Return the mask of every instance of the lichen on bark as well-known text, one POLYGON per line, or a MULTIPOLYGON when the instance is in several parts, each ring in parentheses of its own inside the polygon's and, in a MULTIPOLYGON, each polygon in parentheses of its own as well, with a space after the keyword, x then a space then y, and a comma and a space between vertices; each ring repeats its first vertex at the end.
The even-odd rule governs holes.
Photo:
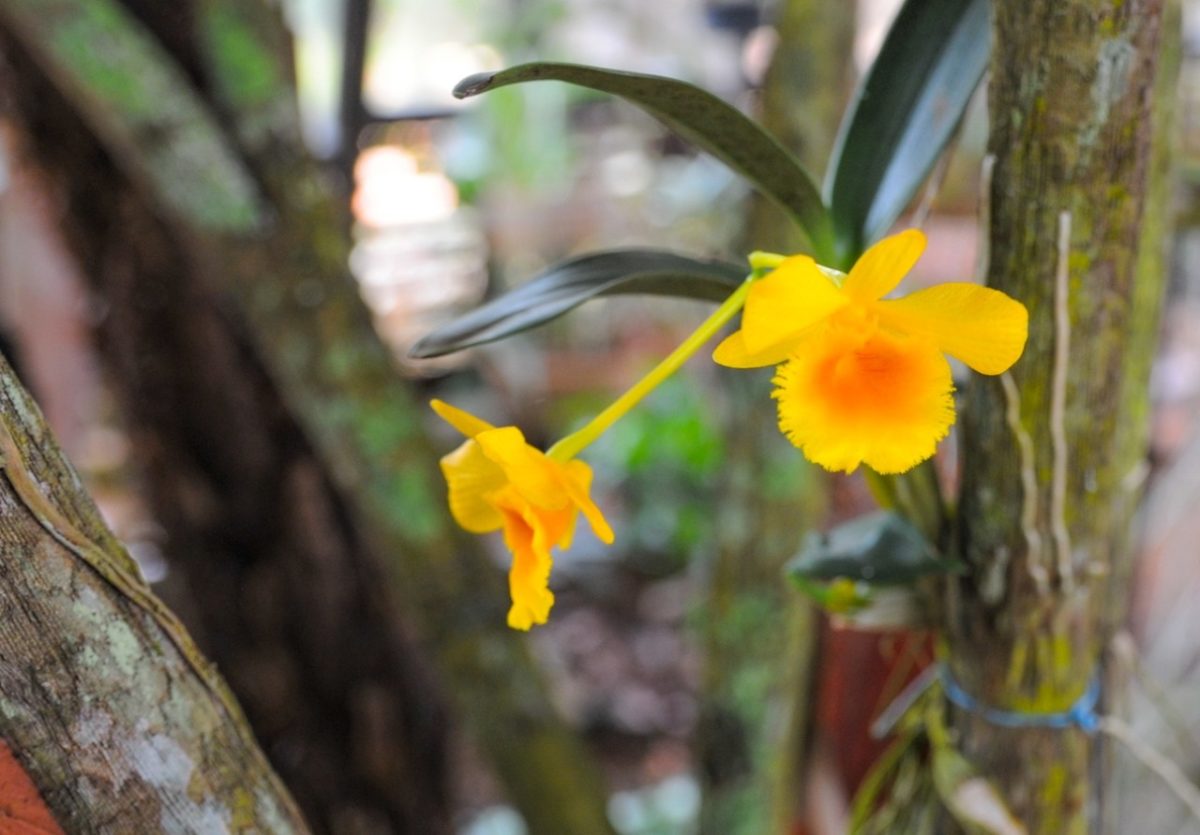
POLYGON ((74 472, 58 450, 37 409, 0 358, 0 421, 21 452, 4 460, 5 479, 0 479, 0 712, 0 735, 13 748, 60 824, 69 832, 151 832, 242 831, 258 825, 280 833, 308 831, 294 804, 257 747, 239 711, 233 711, 194 666, 187 636, 177 634, 97 572, 15 486, 15 469, 30 473, 30 481, 71 525, 95 544, 98 559, 110 560, 114 570, 129 571, 133 563, 105 527, 74 472))

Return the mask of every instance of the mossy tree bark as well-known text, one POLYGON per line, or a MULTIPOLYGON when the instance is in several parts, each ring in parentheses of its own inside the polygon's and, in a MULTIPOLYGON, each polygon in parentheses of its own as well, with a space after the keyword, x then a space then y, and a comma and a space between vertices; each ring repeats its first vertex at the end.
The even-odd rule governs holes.
POLYGON ((258 748, 236 703, 179 624, 146 589, 130 558, 110 532, 54 442, 38 410, 4 360, 0 358, 0 438, 4 474, 0 484, 0 735, 15 752, 60 825, 68 832, 176 832, 268 830, 276 833, 308 832, 298 810, 258 748))
MULTIPOLYGON (((994 6, 994 45, 990 91, 992 175, 991 179, 988 283, 1024 302, 1030 310, 1030 338, 1024 358, 1004 378, 972 378, 963 411, 964 473, 956 535, 971 571, 950 585, 945 643, 951 672, 973 697, 1003 710, 1064 711, 1101 675, 1110 624, 1108 585, 1114 576, 1126 576, 1128 523, 1142 474, 1148 355, 1163 283, 1161 275, 1135 275, 1139 246, 1158 246, 1142 237, 1151 145, 1153 92, 1163 10, 1162 0, 999 0, 994 6)), ((1031 833, 1084 833, 1098 827, 1101 814, 1098 741, 1078 730, 1003 729, 971 713, 956 711, 954 719, 963 753, 995 784, 1031 833)))
POLYGON ((609 833, 601 785, 578 741, 558 719, 521 639, 504 627, 504 582, 478 544, 452 526, 421 414, 376 336, 347 270, 349 245, 344 203, 306 159, 296 129, 286 38, 271 4, 208 0, 162 9, 155 3, 96 0, 15 1, 0 8, 0 30, 12 70, 7 75, 31 149, 62 198, 70 244, 114 307, 102 343, 125 394, 151 486, 195 501, 174 509, 158 502, 198 601, 206 632, 227 644, 223 663, 246 673, 244 693, 280 765, 298 785, 328 789, 305 795, 322 829, 346 831, 362 825, 419 833, 441 831, 446 818, 438 699, 405 657, 392 610, 398 603, 435 660, 453 697, 534 833, 609 833), (303 726, 300 758, 275 706, 303 726), (307 732, 333 715, 325 734, 307 732))

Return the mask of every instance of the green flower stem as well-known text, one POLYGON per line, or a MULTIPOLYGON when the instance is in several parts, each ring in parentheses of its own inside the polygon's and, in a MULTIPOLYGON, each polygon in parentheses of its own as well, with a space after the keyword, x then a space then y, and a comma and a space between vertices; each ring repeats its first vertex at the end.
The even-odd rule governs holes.
POLYGON ((547 455, 557 460, 564 461, 571 459, 593 442, 605 431, 673 373, 733 317, 743 306, 750 287, 759 272, 759 265, 752 262, 756 269, 737 290, 677 348, 644 377, 579 430, 563 438, 547 451, 547 455))

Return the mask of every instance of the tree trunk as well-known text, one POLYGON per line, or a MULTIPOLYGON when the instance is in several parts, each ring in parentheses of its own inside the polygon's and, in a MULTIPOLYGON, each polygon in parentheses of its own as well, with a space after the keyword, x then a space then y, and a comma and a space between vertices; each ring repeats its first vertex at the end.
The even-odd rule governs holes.
MULTIPOLYGON (((1005 378, 972 378, 963 412, 964 472, 957 538, 971 571, 949 586, 947 643, 950 671, 973 697, 1000 710, 1064 712, 1102 675, 1111 577, 1126 575, 1128 515, 1144 464, 1143 421, 1147 394, 1148 336, 1161 295, 1162 276, 1135 278, 1151 148, 1151 104, 1161 29, 1162 0, 1002 0, 995 4, 989 151, 995 162, 991 180, 988 283, 1024 302, 1030 310, 1030 338, 1024 357, 1005 378)), ((1083 833, 1099 825, 1101 802, 1098 741, 1079 730, 1004 729, 972 713, 955 711, 963 752, 999 789, 1031 833, 1083 833)))
POLYGON ((228 689, 199 653, 180 624, 148 590, 129 556, 106 528, 74 472, 58 450, 38 410, 0 358, 0 441, 5 477, 0 482, 0 666, 0 736, 14 750, 59 823, 69 832, 190 832, 266 828, 275 833, 308 832, 294 804, 263 757, 228 689))

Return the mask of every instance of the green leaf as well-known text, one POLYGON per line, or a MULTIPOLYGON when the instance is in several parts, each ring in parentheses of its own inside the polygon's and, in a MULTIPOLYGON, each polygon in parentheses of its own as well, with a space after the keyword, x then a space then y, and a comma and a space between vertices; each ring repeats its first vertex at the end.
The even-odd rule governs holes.
POLYGON ((846 268, 862 250, 887 232, 916 192, 947 144, 986 68, 990 50, 989 0, 907 0, 899 13, 874 64, 868 72, 841 127, 827 176, 826 190, 837 238, 838 267, 846 268))
POLYGON ((799 555, 788 564, 788 573, 796 580, 827 582, 844 579, 879 585, 907 585, 924 576, 961 570, 960 563, 942 557, 915 527, 903 517, 891 511, 882 511, 858 518, 834 528, 827 534, 810 533, 799 555))
POLYGON ((696 259, 660 250, 629 249, 592 253, 559 263, 528 282, 433 331, 418 342, 409 352, 413 358, 434 357, 503 338, 552 320, 595 296, 638 293, 682 297, 711 301, 724 301, 744 280, 750 268, 718 261, 696 259))
POLYGON ((500 71, 473 75, 459 82, 453 94, 461 99, 512 84, 543 80, 557 80, 618 96, 646 110, 689 141, 716 157, 789 212, 808 235, 818 261, 824 262, 832 253, 832 226, 818 189, 793 155, 760 126, 732 106, 707 91, 676 79, 572 64, 539 62, 521 65, 500 71))

